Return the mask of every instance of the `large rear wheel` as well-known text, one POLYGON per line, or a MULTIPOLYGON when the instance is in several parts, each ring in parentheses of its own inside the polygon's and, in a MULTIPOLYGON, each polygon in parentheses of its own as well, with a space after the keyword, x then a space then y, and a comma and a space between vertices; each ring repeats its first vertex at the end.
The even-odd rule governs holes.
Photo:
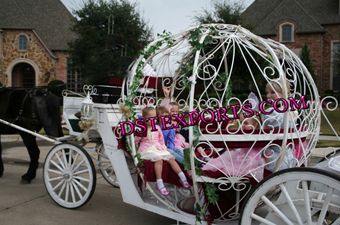
POLYGON ((86 151, 81 147, 72 143, 62 143, 52 148, 45 159, 43 176, 44 174, 44 183, 47 191, 51 198, 59 205, 65 208, 73 209, 85 205, 91 198, 94 192, 96 184, 96 174, 92 159, 86 151))
POLYGON ((340 176, 334 173, 320 169, 314 168, 290 168, 292 169, 283 170, 269 176, 254 187, 245 200, 241 212, 241 216, 239 224, 246 225, 259 223, 264 224, 317 224, 321 225, 326 224, 340 224, 340 176))

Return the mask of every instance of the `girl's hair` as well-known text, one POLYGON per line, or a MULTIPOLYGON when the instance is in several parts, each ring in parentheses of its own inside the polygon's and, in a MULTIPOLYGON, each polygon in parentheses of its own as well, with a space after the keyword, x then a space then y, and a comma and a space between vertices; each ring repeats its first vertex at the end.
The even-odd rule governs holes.
POLYGON ((163 114, 165 113, 169 115, 170 113, 167 107, 163 106, 158 106, 160 107, 157 107, 156 111, 158 119, 158 123, 162 125, 163 125, 161 121, 162 121, 159 116, 159 114, 163 114))
POLYGON ((150 111, 155 110, 155 108, 151 106, 149 106, 145 107, 142 111, 142 114, 143 118, 146 118, 150 111))
POLYGON ((170 113, 168 109, 164 106, 159 106, 158 108, 157 106, 156 113, 157 111, 157 116, 161 113, 165 114, 164 113, 170 114, 168 113, 170 113))
MULTIPOLYGON (((266 90, 273 87, 274 88, 276 92, 281 93, 282 93, 282 84, 280 79, 279 78, 275 78, 277 79, 274 79, 266 84, 266 90)), ((286 87, 288 96, 290 93, 290 85, 288 80, 285 80, 285 84, 284 84, 286 87)))
POLYGON ((240 123, 241 121, 242 120, 247 119, 252 121, 253 124, 251 124, 255 127, 256 124, 258 129, 259 127, 260 129, 262 122, 263 124, 262 118, 260 114, 260 112, 256 111, 254 111, 254 115, 251 117, 245 118, 243 114, 241 112, 240 117, 240 123))
POLYGON ((180 106, 177 102, 173 101, 172 100, 169 104, 172 106, 178 106, 176 107, 180 108, 180 106))

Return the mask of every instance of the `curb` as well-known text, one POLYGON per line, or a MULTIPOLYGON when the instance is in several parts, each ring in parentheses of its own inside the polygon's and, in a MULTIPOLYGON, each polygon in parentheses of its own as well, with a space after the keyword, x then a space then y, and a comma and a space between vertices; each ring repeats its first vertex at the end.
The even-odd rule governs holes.
POLYGON ((22 141, 22 139, 20 135, 19 134, 16 134, 12 135, 1 135, 1 142, 9 142, 22 141))

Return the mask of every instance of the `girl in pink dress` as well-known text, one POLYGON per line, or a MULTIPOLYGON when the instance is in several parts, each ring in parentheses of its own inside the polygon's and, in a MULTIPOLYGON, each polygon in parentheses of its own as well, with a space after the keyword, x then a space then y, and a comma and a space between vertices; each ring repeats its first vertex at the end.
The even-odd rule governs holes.
MULTIPOLYGON (((226 176, 235 176, 239 177, 244 176, 252 177, 259 181, 263 179, 263 165, 265 164, 264 160, 261 156, 262 147, 252 147, 251 149, 247 148, 239 148, 232 151, 228 151, 216 158, 210 159, 208 163, 203 166, 203 171, 219 171, 223 172, 226 176)), ((251 129, 255 129, 260 127, 260 117, 254 117, 245 119, 241 114, 240 118, 240 122, 242 125, 242 129, 243 131, 251 129)))
MULTIPOLYGON (((152 125, 151 120, 146 121, 147 132, 147 136, 143 137, 135 136, 135 142, 137 147, 139 144, 138 152, 141 156, 141 159, 149 160, 154 162, 154 168, 157 181, 156 187, 162 195, 168 195, 169 193, 164 186, 162 178, 163 160, 167 161, 170 165, 173 170, 180 178, 180 182, 185 188, 189 188, 190 184, 188 183, 184 174, 172 155, 168 152, 164 142, 163 133, 162 135, 161 127, 157 126, 157 130, 152 132, 152 125)), ((145 107, 142 112, 143 119, 151 118, 156 117, 156 110, 152 107, 145 107)))

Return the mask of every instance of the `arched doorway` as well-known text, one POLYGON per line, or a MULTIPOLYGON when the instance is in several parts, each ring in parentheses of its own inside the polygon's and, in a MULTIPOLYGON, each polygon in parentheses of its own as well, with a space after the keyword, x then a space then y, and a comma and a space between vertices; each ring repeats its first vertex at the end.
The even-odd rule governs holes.
POLYGON ((19 63, 15 65, 12 71, 12 86, 14 87, 18 87, 31 88, 35 87, 36 81, 35 82, 35 77, 36 77, 34 68, 29 64, 27 63, 19 63))

